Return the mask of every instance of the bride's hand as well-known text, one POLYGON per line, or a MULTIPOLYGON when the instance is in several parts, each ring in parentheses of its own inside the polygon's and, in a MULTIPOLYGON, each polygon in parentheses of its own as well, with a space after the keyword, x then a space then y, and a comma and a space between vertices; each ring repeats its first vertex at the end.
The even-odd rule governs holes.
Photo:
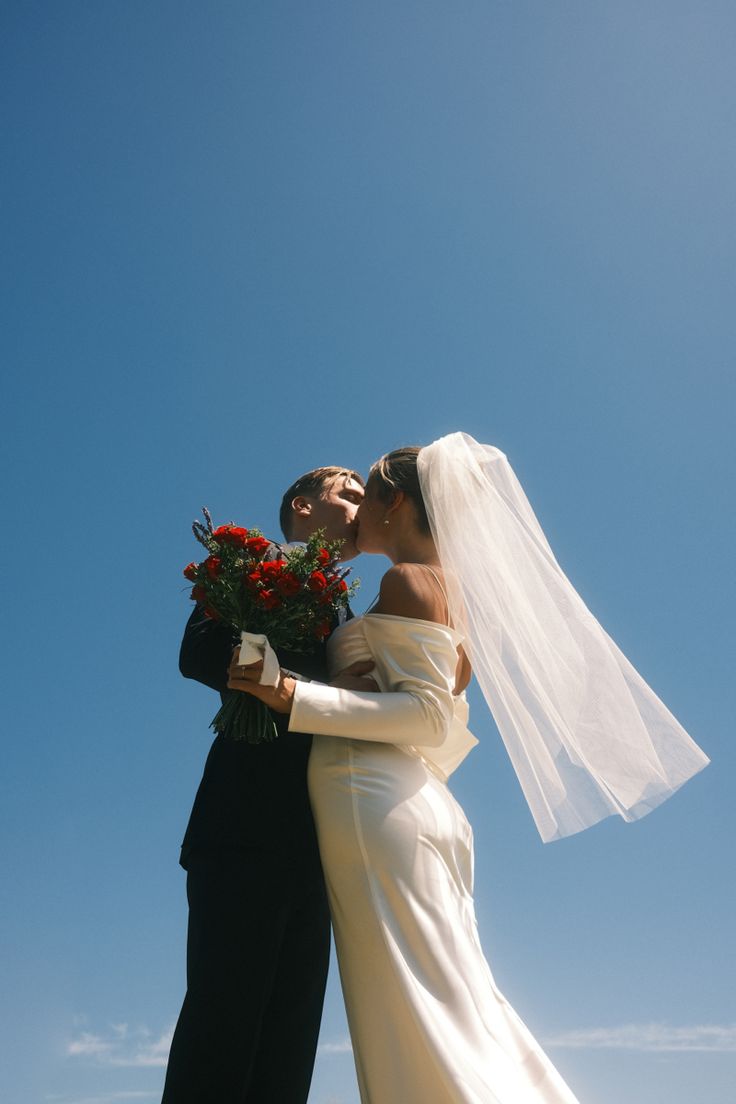
POLYGON ((378 692, 380 688, 375 680, 366 674, 376 666, 373 660, 365 660, 356 662, 339 672, 337 676, 330 681, 329 686, 345 689, 367 692, 378 692))
POLYGON ((280 669, 278 684, 274 687, 260 684, 258 680, 261 676, 263 665, 262 661, 246 666, 240 665, 237 661, 240 648, 235 648, 229 668, 227 685, 229 689, 247 693, 259 699, 276 712, 287 714, 291 711, 296 681, 280 669))

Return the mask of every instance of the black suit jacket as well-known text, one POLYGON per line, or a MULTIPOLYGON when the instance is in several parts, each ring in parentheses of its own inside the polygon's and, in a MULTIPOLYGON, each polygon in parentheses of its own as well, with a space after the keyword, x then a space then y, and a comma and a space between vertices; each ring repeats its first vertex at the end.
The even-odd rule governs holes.
MULTIPOLYGON (((186 869, 188 857, 194 847, 252 847, 290 855, 298 862, 316 859, 316 842, 306 783, 306 772, 311 740, 309 735, 288 732, 288 716, 272 712, 279 734, 273 741, 254 745, 217 736, 211 746, 182 845, 181 863, 186 869)), ((239 638, 231 629, 205 616, 202 607, 197 606, 188 620, 180 652, 180 670, 185 677, 194 679, 220 692, 221 697, 236 692, 227 690, 227 672, 232 651, 239 638)), ((325 643, 318 643, 312 653, 305 654, 276 650, 280 665, 312 679, 327 681, 325 643)), ((263 558, 272 560, 281 554, 280 546, 273 544, 263 558)))

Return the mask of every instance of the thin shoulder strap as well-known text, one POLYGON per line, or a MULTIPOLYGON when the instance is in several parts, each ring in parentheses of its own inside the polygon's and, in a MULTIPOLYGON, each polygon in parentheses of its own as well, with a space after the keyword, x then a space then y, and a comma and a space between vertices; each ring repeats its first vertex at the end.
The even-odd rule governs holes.
POLYGON ((449 604, 447 592, 442 580, 432 567, 426 564, 419 564, 431 573, 438 585, 444 599, 445 605, 446 622, 449 626, 450 621, 449 616, 449 604))

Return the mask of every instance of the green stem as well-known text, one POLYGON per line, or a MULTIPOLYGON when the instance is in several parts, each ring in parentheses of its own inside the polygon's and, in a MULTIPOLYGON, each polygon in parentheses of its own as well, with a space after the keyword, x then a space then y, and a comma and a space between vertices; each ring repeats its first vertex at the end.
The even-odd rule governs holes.
POLYGON ((278 730, 268 707, 258 699, 244 693, 232 692, 226 699, 209 726, 225 738, 236 740, 244 740, 252 744, 271 741, 278 736, 278 730))

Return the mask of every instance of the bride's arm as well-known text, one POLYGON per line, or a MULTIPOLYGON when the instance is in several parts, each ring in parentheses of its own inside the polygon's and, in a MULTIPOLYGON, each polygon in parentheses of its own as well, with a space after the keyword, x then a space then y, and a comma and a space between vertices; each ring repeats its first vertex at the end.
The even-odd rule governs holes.
MULTIPOLYGON (((397 691, 373 693, 341 689, 317 683, 296 683, 283 675, 278 686, 272 689, 248 680, 248 675, 239 677, 234 668, 229 687, 254 694, 276 711, 290 713, 289 730, 396 744, 439 746, 445 739, 454 714, 453 692, 456 660, 454 653, 432 630, 416 625, 413 630, 415 663, 405 656, 396 681, 397 691)), ((424 573, 410 565, 395 565, 383 579, 378 609, 380 613, 432 622, 438 616, 436 595, 424 585, 424 573)))
MULTIPOLYGON (((385 693, 373 693, 345 690, 316 683, 295 685, 289 722, 289 732, 301 732, 396 744, 438 746, 445 740, 453 714, 452 693, 425 682, 415 682, 411 689, 385 693)), ((411 685, 410 680, 404 678, 402 685, 411 685)))

